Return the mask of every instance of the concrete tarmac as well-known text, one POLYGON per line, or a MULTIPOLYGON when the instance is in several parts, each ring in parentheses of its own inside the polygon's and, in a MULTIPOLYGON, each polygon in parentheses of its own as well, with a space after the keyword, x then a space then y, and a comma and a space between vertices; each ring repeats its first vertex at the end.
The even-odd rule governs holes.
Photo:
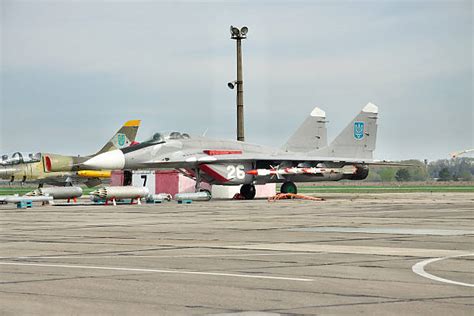
POLYGON ((413 193, 409 194, 323 194, 327 201, 212 201, 180 205, 175 202, 153 205, 89 206, 36 206, 31 209, 17 210, 14 205, 0 205, 0 315, 274 315, 283 314, 333 315, 346 314, 403 315, 472 315, 474 311, 474 195, 470 193, 413 193))

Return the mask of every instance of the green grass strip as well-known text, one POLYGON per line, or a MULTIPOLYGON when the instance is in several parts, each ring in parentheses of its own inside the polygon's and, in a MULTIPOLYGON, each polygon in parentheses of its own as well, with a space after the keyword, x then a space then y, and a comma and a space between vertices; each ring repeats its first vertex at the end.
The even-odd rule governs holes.
POLYGON ((313 186, 298 187, 298 192, 305 193, 399 193, 422 192, 474 192, 474 186, 402 186, 398 187, 394 186, 390 187, 382 186, 378 187, 374 186, 348 187, 341 186, 337 187, 313 186))

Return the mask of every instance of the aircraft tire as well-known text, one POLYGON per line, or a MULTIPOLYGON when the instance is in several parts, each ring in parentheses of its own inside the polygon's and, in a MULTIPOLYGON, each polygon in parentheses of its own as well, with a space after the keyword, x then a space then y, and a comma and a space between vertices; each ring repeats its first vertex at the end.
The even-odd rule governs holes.
POLYGON ((243 184, 240 190, 240 194, 247 200, 251 200, 255 198, 256 192, 255 186, 251 184, 243 184))
POLYGON ((289 181, 288 182, 284 182, 281 187, 280 192, 283 193, 290 193, 297 194, 297 187, 293 182, 289 181))

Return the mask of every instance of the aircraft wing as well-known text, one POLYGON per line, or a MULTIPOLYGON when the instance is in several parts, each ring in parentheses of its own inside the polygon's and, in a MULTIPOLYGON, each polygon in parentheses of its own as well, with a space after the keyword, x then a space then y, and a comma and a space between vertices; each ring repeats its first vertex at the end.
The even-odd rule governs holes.
POLYGON ((413 166, 413 165, 394 162, 369 159, 362 159, 342 157, 322 157, 305 154, 297 154, 293 153, 283 154, 273 154, 249 153, 222 155, 216 154, 185 154, 182 151, 178 154, 173 154, 168 157, 159 157, 159 159, 142 162, 140 167, 146 169, 169 168, 182 168, 198 166, 202 164, 241 163, 249 163, 261 161, 267 161, 272 162, 276 165, 286 162, 309 163, 320 163, 324 162, 339 163, 365 164, 370 165, 405 166, 413 166))
MULTIPOLYGON (((350 159, 342 157, 319 157, 305 154, 285 153, 280 153, 276 154, 268 153, 217 154, 215 153, 208 154, 204 153, 198 154, 183 153, 182 151, 178 153, 174 153, 167 157, 162 156, 149 161, 142 162, 139 167, 141 169, 160 169, 171 168, 178 169, 186 175, 195 178, 198 170, 200 178, 209 183, 228 184, 237 184, 252 181, 253 175, 264 176, 278 173, 297 174, 300 172, 319 174, 326 172, 350 175, 354 175, 359 172, 367 172, 367 167, 363 165, 383 165, 400 166, 400 164, 384 161, 378 161, 370 159, 350 159)), ((283 179, 280 175, 276 175, 279 179, 283 179)))

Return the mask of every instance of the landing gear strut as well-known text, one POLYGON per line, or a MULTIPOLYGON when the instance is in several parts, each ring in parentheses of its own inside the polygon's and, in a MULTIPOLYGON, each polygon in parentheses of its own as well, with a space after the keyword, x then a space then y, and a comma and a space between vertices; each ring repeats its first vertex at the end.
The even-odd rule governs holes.
POLYGON ((195 192, 200 192, 200 185, 201 181, 200 170, 201 169, 197 168, 194 170, 195 176, 195 192))
POLYGON ((280 192, 283 193, 288 193, 297 194, 297 189, 296 185, 292 182, 288 181, 289 182, 284 182, 281 187, 280 192))
POLYGON ((197 168, 194 170, 195 174, 195 192, 204 192, 208 194, 209 198, 209 201, 212 197, 212 193, 209 190, 201 188, 200 183, 201 185, 201 177, 200 170, 201 169, 197 168))
POLYGON ((247 200, 250 200, 255 198, 256 192, 255 186, 252 184, 243 184, 240 190, 240 194, 247 200))

